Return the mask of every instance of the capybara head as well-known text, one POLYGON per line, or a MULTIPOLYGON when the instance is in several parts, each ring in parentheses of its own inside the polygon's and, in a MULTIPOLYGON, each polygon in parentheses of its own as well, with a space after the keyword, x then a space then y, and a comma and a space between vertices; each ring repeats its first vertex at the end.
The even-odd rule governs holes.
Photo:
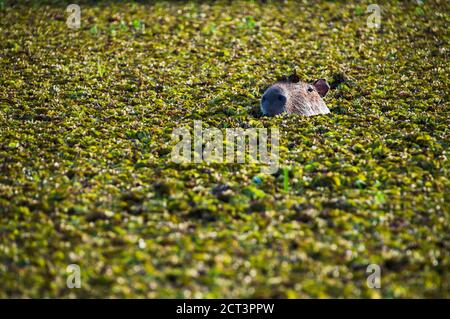
POLYGON ((264 115, 270 116, 274 116, 284 112, 300 114, 308 116, 329 113, 329 110, 322 99, 327 93, 330 87, 325 79, 319 79, 310 84, 303 82, 298 82, 280 81, 269 87, 264 93, 261 99, 261 110, 264 115))

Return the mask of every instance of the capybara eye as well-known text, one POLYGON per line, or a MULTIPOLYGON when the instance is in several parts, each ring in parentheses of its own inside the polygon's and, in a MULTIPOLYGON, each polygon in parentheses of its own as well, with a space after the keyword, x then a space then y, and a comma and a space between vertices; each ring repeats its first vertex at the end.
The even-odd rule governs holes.
POLYGON ((309 92, 313 92, 314 90, 310 85, 307 90, 309 92))

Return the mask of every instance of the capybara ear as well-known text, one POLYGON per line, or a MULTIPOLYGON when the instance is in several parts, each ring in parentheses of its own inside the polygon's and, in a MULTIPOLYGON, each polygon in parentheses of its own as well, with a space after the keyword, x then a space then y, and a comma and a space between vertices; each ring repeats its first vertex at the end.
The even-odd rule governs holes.
POLYGON ((321 97, 324 97, 327 93, 329 91, 330 87, 329 85, 325 79, 319 79, 314 82, 313 85, 316 89, 321 97))
POLYGON ((277 82, 288 82, 288 78, 287 77, 283 75, 284 76, 279 77, 277 80, 277 82))
POLYGON ((300 80, 301 79, 297 76, 298 75, 294 73, 292 74, 288 77, 288 82, 294 83, 298 83, 300 80))

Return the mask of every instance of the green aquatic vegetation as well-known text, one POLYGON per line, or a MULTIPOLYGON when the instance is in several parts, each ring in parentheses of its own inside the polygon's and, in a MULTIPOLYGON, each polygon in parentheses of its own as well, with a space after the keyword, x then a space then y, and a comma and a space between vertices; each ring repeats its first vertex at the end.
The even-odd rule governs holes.
POLYGON ((309 297, 449 297, 449 121, 448 38, 449 2, 436 0, 419 4, 414 1, 381 1, 381 28, 367 27, 369 1, 213 1, 138 1, 81 1, 81 28, 72 30, 66 26, 65 1, 0 2, 0 297, 277 297, 286 298, 309 297), (260 164, 174 163, 171 159, 173 129, 193 126, 193 120, 202 120, 205 128, 278 128, 280 132, 280 169, 273 174, 262 174, 260 164), (332 87, 325 100, 332 113, 309 118, 284 114, 271 118, 260 116, 259 99, 265 88, 282 76, 296 73, 304 82, 326 77, 332 87), (368 264, 377 264, 382 268, 381 289, 370 289, 366 284, 368 264), (81 270, 81 289, 67 289, 67 265, 78 264, 81 270))
POLYGON ((104 65, 101 61, 102 60, 98 59, 97 64, 97 72, 99 77, 103 77, 106 71, 106 67, 104 65))
POLYGON ((283 187, 285 192, 288 192, 289 190, 289 169, 286 167, 284 167, 283 170, 283 187))
POLYGON ((90 30, 89 30, 92 35, 97 35, 99 31, 97 25, 95 25, 91 27, 90 30))

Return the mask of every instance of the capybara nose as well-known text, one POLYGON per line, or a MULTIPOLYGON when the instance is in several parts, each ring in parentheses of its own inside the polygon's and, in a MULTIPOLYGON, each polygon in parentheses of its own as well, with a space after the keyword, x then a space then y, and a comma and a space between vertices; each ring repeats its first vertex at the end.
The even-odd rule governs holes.
POLYGON ((283 103, 287 102, 286 101, 286 96, 282 94, 278 94, 277 93, 276 98, 278 101, 278 102, 283 103))
POLYGON ((276 88, 267 90, 263 96, 261 102, 261 108, 263 115, 274 116, 281 113, 285 111, 287 98, 285 94, 280 90, 276 88))

